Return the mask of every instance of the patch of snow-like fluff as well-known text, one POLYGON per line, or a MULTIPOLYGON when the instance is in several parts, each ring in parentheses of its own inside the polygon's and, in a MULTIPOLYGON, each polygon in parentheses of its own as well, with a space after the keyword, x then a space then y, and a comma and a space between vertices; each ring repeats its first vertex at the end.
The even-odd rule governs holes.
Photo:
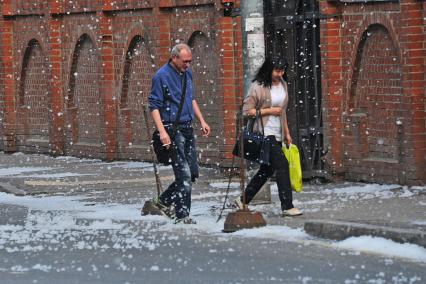
POLYGON ((53 170, 55 168, 47 167, 10 167, 8 168, 0 168, 0 176, 8 176, 19 175, 23 173, 33 172, 37 172, 53 170))
MULTIPOLYGON (((208 184, 214 188, 223 189, 228 187, 228 182, 213 182, 208 184)), ((235 182, 231 182, 229 187, 232 188, 238 188, 240 187, 240 183, 235 182)))
MULTIPOLYGON (((226 195, 226 191, 221 191, 223 192, 210 192, 198 194, 193 194, 192 196, 192 200, 197 200, 209 198, 216 197, 222 197, 226 195)), ((235 196, 233 197, 240 195, 240 192, 238 191, 233 190, 228 193, 229 196, 235 196)))
POLYGON ((395 257, 399 257, 421 262, 426 262, 426 249, 418 245, 407 243, 401 244, 385 238, 369 236, 361 236, 359 237, 351 237, 339 242, 334 243, 333 246, 338 248, 358 251, 378 254, 390 256, 395 257))
POLYGON ((51 179, 62 178, 66 177, 85 176, 90 176, 94 174, 73 173, 71 172, 65 172, 63 173, 59 173, 45 174, 41 174, 23 175, 19 175, 18 179, 19 178, 24 178, 22 177, 28 178, 32 178, 51 179))
POLYGON ((330 189, 321 190, 320 194, 330 194, 340 196, 351 199, 355 198, 358 199, 366 199, 379 198, 386 199, 394 197, 410 197, 415 195, 415 192, 411 191, 406 186, 402 187, 398 185, 392 184, 387 184, 383 185, 379 184, 365 184, 363 185, 355 185, 330 189))
POLYGON ((278 226, 273 225, 258 228, 241 230, 233 233, 233 235, 242 237, 253 238, 264 238, 277 240, 296 241, 307 240, 311 238, 309 235, 299 228, 296 229, 285 226, 278 226))

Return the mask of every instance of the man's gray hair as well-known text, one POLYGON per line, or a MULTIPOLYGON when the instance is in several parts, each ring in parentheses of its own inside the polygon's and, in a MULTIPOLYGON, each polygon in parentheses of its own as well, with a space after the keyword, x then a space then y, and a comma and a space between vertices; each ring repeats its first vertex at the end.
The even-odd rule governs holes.
POLYGON ((174 46, 171 51, 171 55, 172 57, 174 56, 179 57, 181 50, 185 49, 186 50, 190 53, 192 52, 190 47, 186 44, 185 43, 181 43, 174 46))

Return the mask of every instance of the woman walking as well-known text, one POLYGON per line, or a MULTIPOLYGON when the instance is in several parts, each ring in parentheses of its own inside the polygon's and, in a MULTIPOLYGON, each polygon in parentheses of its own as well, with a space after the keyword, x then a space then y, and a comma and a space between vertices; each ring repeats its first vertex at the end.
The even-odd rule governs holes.
MULTIPOLYGON (((267 58, 258 71, 251 85, 248 95, 244 101, 243 110, 243 115, 253 120, 257 115, 261 117, 264 127, 263 132, 270 142, 270 157, 269 164, 261 164, 260 168, 250 181, 244 191, 246 204, 249 204, 252 199, 271 176, 276 172, 276 179, 281 207, 283 216, 295 216, 302 215, 301 211, 293 206, 292 191, 290 183, 289 170, 288 162, 285 157, 282 151, 283 141, 290 145, 292 141, 287 122, 286 113, 288 102, 288 92, 287 84, 285 80, 285 73, 288 65, 285 59, 278 57, 267 58)), ((262 133, 261 124, 256 122, 253 131, 258 133, 262 133)), ((243 208, 242 197, 235 199, 235 203, 239 208, 243 208)))

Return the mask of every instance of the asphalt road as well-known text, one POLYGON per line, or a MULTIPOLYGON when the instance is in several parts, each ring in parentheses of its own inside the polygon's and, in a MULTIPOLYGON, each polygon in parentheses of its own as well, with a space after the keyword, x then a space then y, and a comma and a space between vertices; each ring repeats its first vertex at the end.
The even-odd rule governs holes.
POLYGON ((3 213, 0 220, 3 227, 0 234, 0 261, 1 283, 178 283, 424 283, 426 264, 401 259, 337 249, 331 246, 329 241, 317 239, 293 239, 288 241, 254 237, 247 235, 212 234, 192 227, 177 226, 159 217, 142 221, 117 222, 114 226, 108 223, 95 224, 100 220, 86 219, 74 219, 71 223, 67 221, 67 216, 74 208, 62 208, 69 211, 30 210, 24 206, 0 204, 0 209, 3 213))
MULTIPOLYGON (((305 221, 312 219, 355 221, 411 228, 424 229, 426 198, 423 187, 408 188, 392 185, 350 183, 306 184, 302 193, 295 194, 295 205, 303 210, 304 215, 299 218, 281 218, 276 187, 272 186, 272 203, 250 207, 255 210, 262 212, 268 223, 268 227, 229 234, 222 233, 223 221, 215 223, 225 195, 227 178, 214 169, 202 168, 200 180, 194 185, 191 214, 197 221, 196 225, 176 225, 163 217, 139 216, 143 201, 155 195, 155 186, 151 164, 136 162, 106 162, 95 160, 22 154, 10 155, 0 153, 0 192, 0 215, 0 284, 29 283, 65 284, 70 283, 293 283, 424 283, 426 278, 426 249, 412 244, 397 244, 383 239, 363 238, 360 242, 374 250, 342 248, 341 242, 312 237, 303 230, 305 221), (405 252, 411 257, 403 258, 405 252), (418 251, 419 260, 414 257, 418 251)), ((164 187, 173 179, 171 168, 160 167, 164 187)), ((229 198, 235 198, 239 195, 238 184, 234 184, 229 198)), ((233 209, 227 209, 225 215, 233 209)))

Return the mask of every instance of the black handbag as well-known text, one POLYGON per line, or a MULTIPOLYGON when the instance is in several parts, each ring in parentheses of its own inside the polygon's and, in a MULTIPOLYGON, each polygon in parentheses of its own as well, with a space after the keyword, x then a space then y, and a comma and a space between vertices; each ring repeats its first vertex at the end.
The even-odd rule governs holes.
MULTIPOLYGON (((161 163, 165 165, 169 165, 172 163, 173 159, 173 150, 172 152, 173 142, 169 147, 163 146, 163 144, 160 139, 160 135, 158 129, 153 132, 152 138, 152 142, 155 154, 156 154, 157 159, 158 163, 161 163)), ((173 137, 171 132, 166 128, 171 140, 173 141, 174 137, 173 137)))
POLYGON ((174 157, 173 159, 175 145, 174 144, 174 140, 182 110, 185 99, 186 93, 186 72, 183 76, 182 95, 180 101, 178 110, 175 122, 173 123, 172 127, 165 127, 165 128, 171 139, 172 143, 169 147, 163 146, 163 143, 161 141, 159 131, 157 130, 154 131, 152 137, 152 143, 158 162, 163 164, 168 165, 172 164, 174 157))
MULTIPOLYGON (((270 152, 271 144, 269 138, 265 137, 264 134, 263 122, 260 116, 260 110, 256 110, 256 118, 249 120, 247 124, 243 129, 242 137, 244 145, 243 143, 244 158, 248 160, 262 164, 270 164, 270 152), (262 133, 257 133, 253 132, 254 124, 260 120, 261 125, 262 133)), ((240 139, 242 138, 238 138, 234 146, 233 155, 241 157, 240 148, 241 150, 240 139)))

